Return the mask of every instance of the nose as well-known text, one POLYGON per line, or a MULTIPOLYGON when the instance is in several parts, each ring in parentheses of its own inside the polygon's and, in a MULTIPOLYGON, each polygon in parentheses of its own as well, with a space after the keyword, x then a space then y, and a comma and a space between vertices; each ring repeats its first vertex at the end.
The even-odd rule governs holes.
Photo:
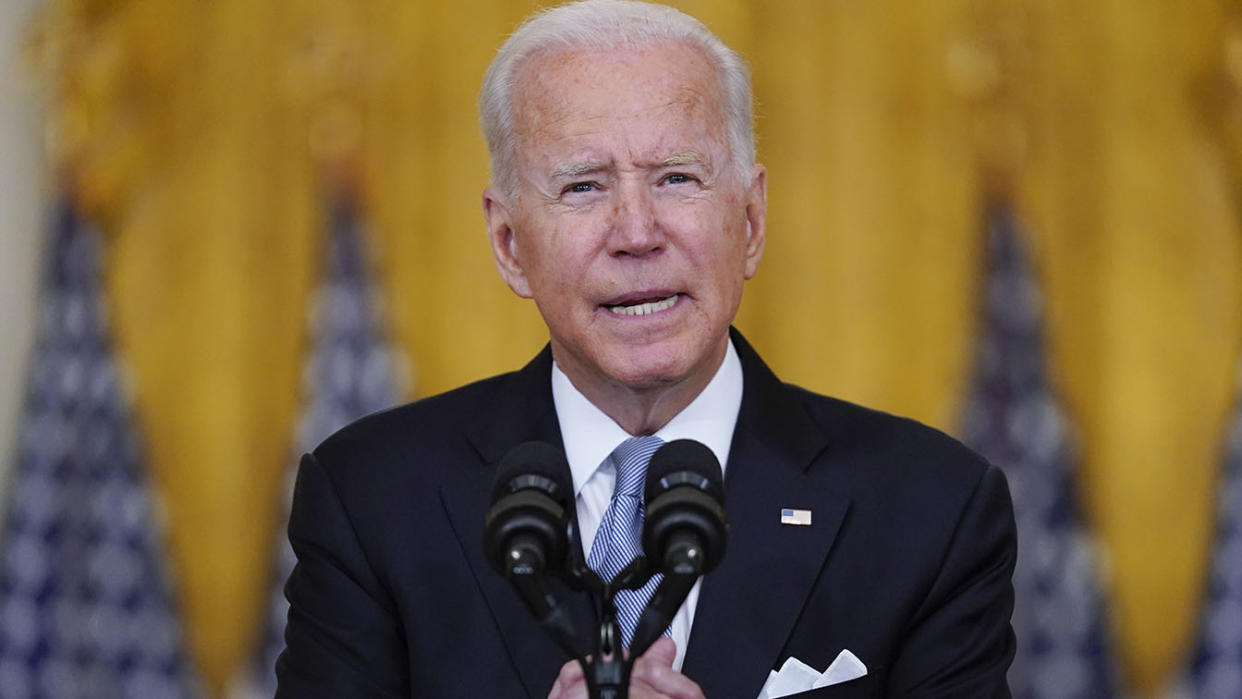
POLYGON ((609 231, 609 246, 613 256, 625 256, 642 257, 662 250, 665 243, 664 235, 657 216, 650 192, 639 182, 627 182, 617 188, 612 210, 609 231))

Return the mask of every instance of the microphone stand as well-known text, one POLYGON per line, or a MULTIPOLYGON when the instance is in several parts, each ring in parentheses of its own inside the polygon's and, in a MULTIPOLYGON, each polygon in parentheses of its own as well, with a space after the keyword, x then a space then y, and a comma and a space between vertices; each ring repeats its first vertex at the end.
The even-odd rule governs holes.
MULTIPOLYGON (((675 563, 666 566, 665 576, 640 616, 628 656, 624 651, 623 636, 618 623, 615 598, 618 591, 640 589, 657 572, 644 555, 639 555, 611 581, 605 582, 586 565, 581 555, 570 553, 563 576, 572 589, 598 595, 602 602, 601 617, 589 654, 584 654, 568 614, 547 589, 546 580, 540 576, 523 580, 521 574, 510 577, 526 600, 543 599, 545 604, 530 606, 540 625, 583 669, 590 699, 628 699, 629 684, 633 663, 662 635, 702 572, 698 560, 700 553, 696 547, 673 546, 677 550, 685 549, 683 555, 674 557, 675 563)), ((569 540, 575 541, 572 520, 569 540)), ((517 566, 513 572, 518 573, 523 567, 517 566)))
POLYGON ((599 625, 596 640, 595 654, 588 658, 578 658, 587 682, 590 699, 627 699, 632 660, 626 657, 622 649, 622 636, 613 611, 605 614, 599 625))
POLYGON ((628 687, 633 664, 664 632, 699 577, 699 571, 676 566, 667 572, 641 614, 627 656, 622 650, 622 635, 616 620, 615 594, 620 590, 640 588, 647 583, 655 571, 649 569, 647 558, 640 556, 622 570, 614 581, 603 588, 604 613, 599 626, 594 655, 589 659, 578 658, 586 676, 590 699, 624 699, 628 697, 628 687))
POLYGON ((623 648, 623 637, 616 618, 615 595, 621 590, 641 588, 651 578, 653 571, 649 570, 647 559, 640 554, 611 581, 606 583, 577 556, 572 556, 567 576, 577 589, 585 589, 600 596, 602 603, 601 617, 594 640, 595 644, 591 656, 577 658, 586 679, 590 699, 627 699, 631 670, 637 654, 626 655, 623 648))

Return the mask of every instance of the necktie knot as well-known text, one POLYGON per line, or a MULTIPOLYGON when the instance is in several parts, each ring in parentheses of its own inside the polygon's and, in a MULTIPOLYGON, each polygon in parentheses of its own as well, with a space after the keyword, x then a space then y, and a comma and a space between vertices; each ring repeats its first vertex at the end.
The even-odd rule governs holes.
POLYGON ((616 473, 616 479, 613 498, 624 496, 639 498, 645 481, 647 466, 652 456, 664 443, 662 439, 654 435, 629 438, 620 444, 611 454, 616 473))

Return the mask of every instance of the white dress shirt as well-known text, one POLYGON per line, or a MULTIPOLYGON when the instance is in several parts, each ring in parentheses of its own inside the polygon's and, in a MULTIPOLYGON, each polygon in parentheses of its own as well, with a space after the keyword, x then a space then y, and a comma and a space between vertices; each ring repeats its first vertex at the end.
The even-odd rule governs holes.
MULTIPOLYGON (((576 389, 568 378, 554 363, 551 377, 554 402, 574 485, 578 527, 584 547, 583 556, 587 556, 605 511, 610 503, 615 484, 615 470, 607 458, 616 447, 631 436, 576 389)), ((725 470, 743 393, 743 376, 740 361, 730 340, 724 359, 709 383, 691 403, 654 434, 666 442, 678 439, 693 439, 709 446, 725 470)), ((672 621, 671 634, 677 648, 673 669, 681 670, 701 584, 701 578, 693 587, 672 621)))

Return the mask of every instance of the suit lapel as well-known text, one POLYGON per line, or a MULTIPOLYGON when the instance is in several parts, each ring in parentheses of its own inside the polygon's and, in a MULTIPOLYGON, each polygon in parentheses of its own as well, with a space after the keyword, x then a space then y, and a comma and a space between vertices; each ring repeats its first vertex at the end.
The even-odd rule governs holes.
POLYGON ((792 389, 783 385, 735 330, 732 336, 744 369, 743 400, 726 471, 725 504, 729 526, 728 550, 718 569, 704 578, 683 671, 701 685, 706 696, 756 696, 775 665, 808 595, 821 570, 849 505, 849 499, 825 490, 807 472, 812 461, 830 446, 820 427, 807 414, 792 389), (781 525, 779 512, 785 507, 812 511, 812 526, 781 525))
MULTIPOLYGON (((467 465, 457 477, 441 485, 441 500, 484 597, 492 612, 504 642, 530 697, 541 697, 545 695, 567 656, 544 634, 509 583, 489 566, 482 551, 482 531, 495 471, 499 461, 513 446, 528 441, 542 441, 564 449, 550 390, 551 354, 547 347, 521 371, 509 376, 496 393, 496 405, 482 407, 482 412, 468 431, 468 437, 478 452, 483 466, 467 465)), ((594 614, 584 594, 571 591, 559 580, 553 580, 554 595, 568 608, 580 634, 585 634, 593 623, 594 614)))

